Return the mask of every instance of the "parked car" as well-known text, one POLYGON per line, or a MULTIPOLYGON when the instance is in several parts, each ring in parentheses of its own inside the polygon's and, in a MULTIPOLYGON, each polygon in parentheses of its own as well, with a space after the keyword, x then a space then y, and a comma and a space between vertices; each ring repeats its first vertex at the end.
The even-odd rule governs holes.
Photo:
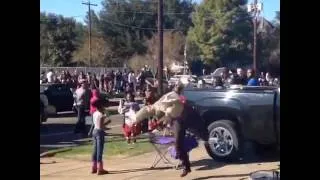
POLYGON ((206 149, 209 155, 216 160, 226 161, 239 159, 241 153, 243 149, 244 142, 248 140, 263 145, 280 145, 280 88, 274 87, 242 87, 230 89, 220 89, 220 90, 209 88, 198 89, 194 88, 186 88, 183 93, 186 97, 188 102, 199 114, 207 126, 209 133, 209 140, 206 149))
POLYGON ((206 84, 213 84, 214 78, 214 76, 212 75, 207 75, 199 77, 199 79, 204 80, 206 84))
POLYGON ((40 87, 40 101, 44 102, 46 109, 45 107, 48 116, 57 114, 58 112, 62 112, 73 111, 73 106, 74 100, 72 91, 71 91, 69 86, 65 84, 41 84, 40 87))
POLYGON ((42 122, 46 122, 46 121, 48 117, 48 102, 47 97, 43 94, 40 93, 40 124, 41 126, 42 122))
POLYGON ((180 81, 184 84, 193 83, 197 83, 198 81, 198 80, 197 76, 193 75, 175 75, 169 79, 168 84, 171 86, 175 84, 179 81, 180 81))

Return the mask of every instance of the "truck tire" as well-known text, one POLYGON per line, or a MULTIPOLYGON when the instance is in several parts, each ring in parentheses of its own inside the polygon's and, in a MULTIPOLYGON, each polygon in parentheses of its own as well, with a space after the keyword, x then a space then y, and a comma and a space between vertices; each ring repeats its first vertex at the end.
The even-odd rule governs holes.
POLYGON ((209 135, 209 139, 208 143, 204 144, 207 152, 214 160, 226 162, 235 161, 239 160, 241 146, 242 142, 241 143, 240 137, 237 131, 235 123, 229 120, 219 120, 211 123, 208 127, 209 135))

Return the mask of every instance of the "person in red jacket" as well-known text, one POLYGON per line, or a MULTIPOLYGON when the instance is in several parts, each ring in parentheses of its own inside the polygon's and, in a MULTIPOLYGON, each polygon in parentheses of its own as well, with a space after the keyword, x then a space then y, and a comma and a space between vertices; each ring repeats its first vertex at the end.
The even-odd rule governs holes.
MULTIPOLYGON (((98 109, 92 104, 99 99, 100 94, 98 90, 96 89, 92 89, 91 94, 92 92, 92 95, 90 101, 90 108, 89 112, 92 117, 93 113, 98 109)), ((91 127, 89 131, 88 136, 91 136, 93 131, 94 125, 93 127, 93 123, 92 122, 91 127)))

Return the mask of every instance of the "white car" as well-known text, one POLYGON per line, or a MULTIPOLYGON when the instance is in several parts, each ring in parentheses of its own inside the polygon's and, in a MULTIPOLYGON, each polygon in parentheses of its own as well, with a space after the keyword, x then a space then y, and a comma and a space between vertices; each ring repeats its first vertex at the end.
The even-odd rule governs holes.
POLYGON ((170 78, 168 82, 170 84, 168 85, 173 85, 177 83, 179 81, 184 84, 187 84, 191 82, 192 83, 197 83, 198 79, 197 81, 197 76, 193 75, 174 75, 174 76, 170 78))

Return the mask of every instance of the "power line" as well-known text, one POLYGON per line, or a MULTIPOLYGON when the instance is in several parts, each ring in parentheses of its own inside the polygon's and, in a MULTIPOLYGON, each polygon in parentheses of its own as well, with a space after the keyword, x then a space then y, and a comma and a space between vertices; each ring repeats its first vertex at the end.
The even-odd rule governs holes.
MULTIPOLYGON (((101 20, 106 23, 120 26, 134 29, 147 30, 157 31, 157 28, 147 28, 130 25, 128 25, 124 24, 111 21, 101 20)), ((162 29, 165 31, 182 31, 187 29, 182 29, 172 28, 170 29, 162 29)), ((39 20, 43 22, 47 22, 49 21, 45 21, 39 20)))
MULTIPOLYGON (((153 15, 158 13, 157 12, 147 11, 113 11, 111 12, 104 12, 107 14, 122 13, 126 13, 141 14, 149 14, 153 15)), ((195 11, 191 11, 189 12, 165 12, 162 14, 169 14, 167 15, 176 14, 188 14, 195 13, 195 11)))
MULTIPOLYGON (((156 28, 146 28, 135 26, 128 25, 115 22, 109 21, 108 21, 102 20, 107 23, 121 26, 135 29, 147 30, 151 30, 155 31, 159 30, 156 28)), ((182 31, 186 29, 178 29, 172 28, 174 29, 162 29, 165 31, 182 31)))
POLYGON ((90 7, 93 6, 97 6, 97 4, 94 4, 90 3, 90 0, 88 2, 84 2, 81 4, 89 6, 88 7, 89 24, 89 64, 91 67, 91 49, 92 51, 91 44, 91 11, 90 7))

